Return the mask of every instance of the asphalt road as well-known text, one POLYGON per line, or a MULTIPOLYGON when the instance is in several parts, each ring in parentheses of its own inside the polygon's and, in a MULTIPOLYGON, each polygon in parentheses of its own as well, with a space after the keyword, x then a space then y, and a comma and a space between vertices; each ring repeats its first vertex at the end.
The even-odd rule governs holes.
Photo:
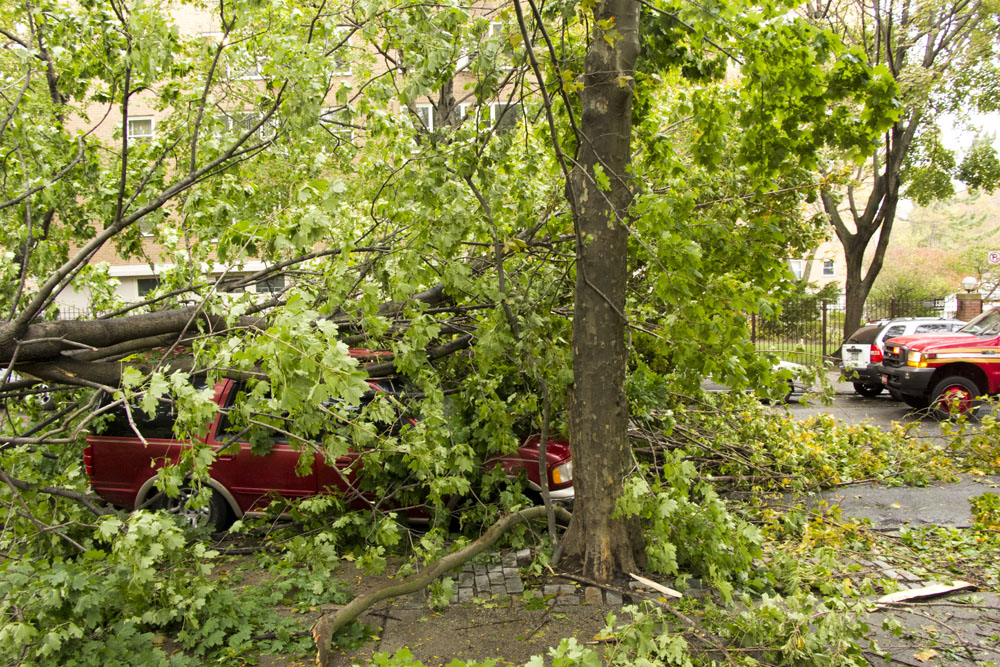
MULTIPOLYGON (((892 399, 886 391, 874 398, 865 398, 855 393, 851 383, 839 381, 837 374, 831 373, 828 379, 837 391, 832 405, 825 405, 819 400, 811 395, 807 395, 806 405, 794 400, 787 407, 795 417, 802 418, 817 414, 827 413, 846 423, 855 424, 869 420, 875 424, 888 427, 894 422, 906 423, 919 422, 921 434, 930 437, 940 437, 941 431, 939 422, 925 411, 914 410, 904 403, 892 399)), ((989 408, 981 408, 980 415, 988 414, 989 408)))
MULTIPOLYGON (((887 608, 873 605, 868 621, 871 634, 888 656, 884 658, 867 655, 871 665, 907 665, 918 667, 930 664, 976 667, 1000 662, 1000 647, 995 640, 1000 634, 1000 594, 982 590, 972 595, 954 595, 887 608), (901 636, 892 635, 882 628, 882 620, 890 614, 906 628, 901 636)), ((863 484, 838 488, 813 496, 810 500, 839 506, 844 516, 865 517, 878 530, 893 534, 904 526, 916 527, 930 525, 968 527, 972 522, 969 498, 986 493, 1000 493, 1000 476, 963 477, 957 482, 933 483, 926 487, 892 487, 879 484, 863 484)), ((797 419, 828 412, 844 423, 861 423, 865 421, 888 427, 894 422, 918 422, 919 435, 944 442, 939 422, 932 417, 893 400, 885 393, 873 398, 865 398, 855 394, 850 383, 842 383, 831 374, 837 393, 831 406, 809 398, 804 405, 793 402, 786 407, 797 419)), ((898 580, 901 588, 917 589, 927 585, 952 582, 944 568, 938 576, 916 576, 899 568, 885 568, 882 573, 898 580)), ((885 565, 876 559, 875 565, 885 565)))
MULTIPOLYGON (((958 482, 936 483, 920 488, 894 487, 877 484, 850 486, 822 493, 818 497, 830 503, 838 504, 846 515, 869 518, 877 528, 884 530, 897 530, 902 524, 967 526, 972 522, 968 498, 987 492, 996 493, 1000 483, 999 476, 974 477, 965 476, 958 482)), ((855 424, 867 421, 888 428, 894 423, 918 423, 916 435, 944 443, 940 422, 924 411, 913 410, 903 403, 892 400, 886 392, 871 399, 855 394, 850 383, 838 382, 836 376, 830 376, 837 391, 832 405, 825 405, 817 399, 808 397, 804 405, 796 401, 776 409, 787 409, 796 418, 801 419, 818 414, 828 413, 844 423, 855 424)))

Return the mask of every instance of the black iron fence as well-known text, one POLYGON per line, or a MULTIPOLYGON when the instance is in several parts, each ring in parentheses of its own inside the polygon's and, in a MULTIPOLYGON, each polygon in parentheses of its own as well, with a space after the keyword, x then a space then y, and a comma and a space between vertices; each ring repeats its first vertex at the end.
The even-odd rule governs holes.
MULTIPOLYGON (((796 362, 809 364, 821 359, 830 360, 839 358, 839 351, 844 339, 845 304, 842 297, 839 301, 816 301, 786 306, 779 317, 766 319, 753 315, 750 322, 752 339, 758 349, 776 353, 781 358, 796 362)), ((870 299, 865 305, 862 323, 883 319, 902 317, 943 316, 945 305, 945 299, 925 300, 905 300, 893 299, 870 299)))

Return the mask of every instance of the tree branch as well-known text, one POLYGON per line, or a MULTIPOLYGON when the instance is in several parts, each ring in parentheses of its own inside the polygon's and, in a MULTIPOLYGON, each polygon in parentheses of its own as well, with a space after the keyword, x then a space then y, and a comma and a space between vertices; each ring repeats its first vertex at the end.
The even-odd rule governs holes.
MULTIPOLYGON (((312 632, 317 648, 317 664, 323 667, 329 664, 331 641, 333 634, 375 604, 386 599, 412 593, 425 587, 444 574, 459 567, 494 544, 506 531, 520 523, 544 516, 546 511, 544 507, 539 506, 529 508, 507 515, 488 529, 485 534, 473 543, 434 562, 422 572, 414 575, 400 582, 381 587, 355 599, 333 614, 327 614, 320 618, 313 627, 312 632)), ((555 508, 560 520, 567 521, 572 517, 565 508, 555 508)))

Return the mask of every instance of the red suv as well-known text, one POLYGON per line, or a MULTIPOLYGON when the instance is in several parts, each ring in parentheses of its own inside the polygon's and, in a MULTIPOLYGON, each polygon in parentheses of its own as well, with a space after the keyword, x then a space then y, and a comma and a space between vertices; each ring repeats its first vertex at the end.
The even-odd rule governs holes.
MULTIPOLYGON (((114 504, 131 509, 152 505, 181 515, 193 525, 206 525, 217 531, 225 529, 236 518, 261 513, 274 498, 298 499, 326 492, 339 493, 355 509, 371 508, 379 501, 358 489, 362 452, 352 452, 329 463, 318 449, 312 455, 312 466, 300 466, 304 455, 301 447, 292 447, 286 438, 275 437, 267 454, 254 453, 249 442, 233 442, 228 426, 228 413, 241 389, 240 382, 225 380, 215 385, 213 400, 222 408, 210 424, 203 442, 216 451, 222 451, 211 466, 207 483, 211 490, 211 498, 207 506, 196 508, 188 507, 195 489, 186 486, 176 498, 158 497, 154 485, 159 467, 177 462, 182 452, 192 446, 189 442, 176 439, 173 433, 174 420, 168 402, 150 419, 139 409, 132 409, 132 419, 143 436, 138 438, 121 405, 111 414, 115 417, 100 434, 87 435, 84 462, 94 492, 114 504)), ((546 465, 551 498, 569 502, 573 498, 572 469, 568 444, 562 441, 549 441, 546 450, 546 465)), ((501 465, 508 476, 525 475, 530 490, 540 491, 538 437, 524 440, 517 452, 489 459, 487 466, 501 465)))
POLYGON ((1000 308, 996 308, 979 316, 954 333, 931 334, 897 337, 887 341, 885 357, 879 371, 886 386, 897 393, 911 406, 917 408, 931 408, 938 418, 947 418, 974 410, 976 397, 1000 393, 1000 308))

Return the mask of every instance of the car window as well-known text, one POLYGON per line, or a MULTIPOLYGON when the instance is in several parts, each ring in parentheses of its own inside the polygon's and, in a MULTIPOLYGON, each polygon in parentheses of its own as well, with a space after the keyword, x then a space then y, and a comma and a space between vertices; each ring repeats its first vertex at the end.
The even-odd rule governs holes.
POLYGON ((953 325, 945 323, 925 323, 917 326, 915 333, 923 333, 934 332, 951 331, 953 325))
POLYGON ((220 411, 220 422, 215 437, 217 441, 229 444, 236 442, 249 442, 256 453, 264 453, 269 450, 271 446, 278 444, 288 444, 289 440, 285 434, 256 424, 242 427, 233 424, 230 418, 230 412, 241 394, 247 390, 243 382, 235 384, 230 391, 220 411))
POLYGON ((864 344, 870 344, 874 342, 878 334, 883 327, 879 325, 869 325, 861 327, 853 332, 850 337, 849 336, 845 343, 864 344))
MULTIPOLYGON (((113 437, 136 437, 136 431, 129 419, 128 412, 131 412, 132 421, 144 438, 167 439, 174 439, 173 427, 176 417, 175 405, 169 397, 163 397, 157 404, 155 414, 151 417, 137 405, 130 405, 127 411, 124 403, 120 403, 109 411, 109 419, 100 434, 113 437)), ((101 402, 104 406, 115 401, 109 394, 105 393, 101 402)))
POLYGON ((882 338, 883 340, 887 340, 894 337, 899 336, 904 334, 906 329, 905 325, 892 325, 886 329, 886 331, 882 338))
POLYGON ((960 329, 962 332, 980 336, 995 335, 1000 329, 1000 310, 993 310, 979 316, 960 329))

